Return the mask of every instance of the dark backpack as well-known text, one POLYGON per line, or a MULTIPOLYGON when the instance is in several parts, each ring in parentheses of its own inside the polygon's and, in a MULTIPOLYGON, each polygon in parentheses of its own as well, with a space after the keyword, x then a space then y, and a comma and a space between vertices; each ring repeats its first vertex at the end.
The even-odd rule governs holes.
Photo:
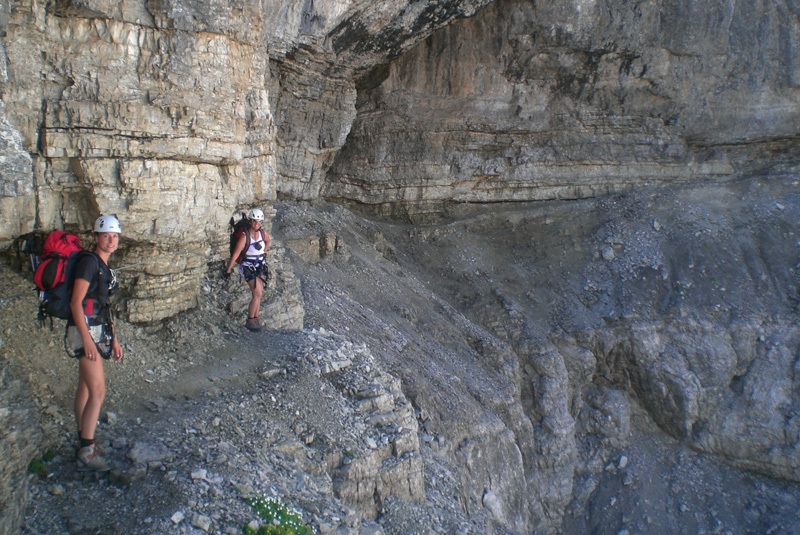
MULTIPOLYGON (((230 254, 232 257, 239 239, 243 233, 246 237, 246 241, 245 245, 235 263, 241 264, 245 258, 245 254, 249 248, 251 242, 250 233, 247 231, 250 221, 243 212, 242 217, 237 222, 233 216, 228 223, 232 229, 230 236, 230 254)), ((260 229, 262 235, 262 239, 266 240, 264 230, 260 229)))
POLYGON ((34 275, 34 281, 40 293, 39 321, 43 324, 47 316, 66 320, 71 318, 70 300, 73 280, 72 273, 75 265, 82 254, 92 254, 82 248, 80 238, 73 234, 62 231, 53 231, 47 238, 44 243, 40 262, 36 268, 34 275))

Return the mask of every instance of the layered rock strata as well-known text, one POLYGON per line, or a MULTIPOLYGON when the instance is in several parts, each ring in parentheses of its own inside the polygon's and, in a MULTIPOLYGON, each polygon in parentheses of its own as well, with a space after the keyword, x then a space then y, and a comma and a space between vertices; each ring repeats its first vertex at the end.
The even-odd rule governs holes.
POLYGON ((680 2, 628 6, 612 2, 581 3, 561 0, 542 7, 514 0, 493 3, 476 17, 455 22, 425 40, 385 69, 382 83, 359 92, 358 114, 350 135, 331 170, 323 194, 328 198, 357 203, 383 213, 441 212, 450 203, 584 198, 650 183, 714 180, 798 161, 799 96, 800 14, 791 3, 733 6, 717 1, 701 8, 680 2))
POLYGON ((238 205, 272 200, 275 196, 273 125, 267 102, 267 58, 259 51, 260 17, 251 9, 229 9, 229 16, 186 25, 185 12, 168 3, 56 2, 47 13, 38 3, 17 2, 12 6, 6 28, 6 52, 11 73, 3 93, 10 121, 18 127, 25 149, 33 155, 32 181, 35 185, 35 213, 25 215, 42 229, 65 228, 87 231, 98 214, 116 213, 123 222, 124 257, 114 260, 146 265, 129 286, 128 315, 134 321, 155 321, 195 306, 199 287, 197 282, 208 261, 221 253, 228 219, 238 205), (165 261, 164 256, 181 251, 189 253, 165 261))
MULTIPOLYGON (((88 228, 99 213, 118 213, 127 227, 125 238, 138 258, 184 248, 210 261, 224 254, 225 223, 235 209, 283 197, 312 200, 322 196, 367 206, 384 213, 439 214, 451 203, 586 197, 648 183, 724 178, 749 169, 783 168, 797 161, 799 15, 791 3, 731 7, 719 1, 701 8, 678 1, 632 8, 609 1, 588 5, 565 0, 539 7, 515 0, 489 1, 319 3, 254 0, 236 3, 149 1, 62 0, 45 5, 23 0, 2 7, 2 83, 4 160, 0 245, 35 228, 88 228), (748 21, 761 20, 757 32, 748 21)), ((194 306, 197 288, 169 279, 194 280, 202 262, 146 274, 132 291, 131 317, 138 321, 155 321, 194 306), (150 304, 153 287, 167 289, 169 305, 150 304)))

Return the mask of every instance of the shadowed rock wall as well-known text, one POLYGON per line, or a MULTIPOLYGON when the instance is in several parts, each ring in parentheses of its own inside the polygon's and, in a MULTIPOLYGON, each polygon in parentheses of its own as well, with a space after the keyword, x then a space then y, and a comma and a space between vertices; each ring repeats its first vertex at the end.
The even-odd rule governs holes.
POLYGON ((649 183, 716 179, 797 162, 800 126, 800 13, 793 2, 760 2, 734 5, 724 2, 697 4, 680 1, 641 3, 556 1, 543 4, 506 0, 494 3, 478 16, 456 22, 433 35, 385 69, 383 82, 359 93, 357 117, 348 140, 332 168, 323 194, 329 198, 356 202, 386 213, 439 212, 449 202, 485 202, 587 197, 649 183))

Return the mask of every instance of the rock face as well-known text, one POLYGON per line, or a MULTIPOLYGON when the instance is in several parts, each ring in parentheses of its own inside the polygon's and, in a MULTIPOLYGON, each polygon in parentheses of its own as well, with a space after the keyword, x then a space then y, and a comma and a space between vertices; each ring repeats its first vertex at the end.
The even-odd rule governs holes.
MULTIPOLYGON (((166 2, 64 2, 52 3, 48 12, 39 3, 17 2, 11 10, 5 28, 9 75, 3 94, 9 118, 21 134, 24 148, 33 155, 34 213, 22 213, 23 221, 36 221, 38 228, 90 229, 92 220, 101 213, 115 213, 122 219, 127 254, 117 260, 124 263, 149 262, 133 284, 127 311, 133 321, 155 321, 195 305, 199 278, 209 260, 220 254, 229 216, 240 204, 260 204, 275 198, 274 126, 267 101, 267 57, 259 51, 260 18, 250 5, 207 23, 190 9, 183 9, 166 2), (189 251, 178 262, 163 261, 164 252, 189 251)), ((7 241, 18 227, 0 232, 7 241)))
POLYGON ((31 460, 40 460, 44 452, 38 450, 42 437, 42 432, 38 424, 37 410, 33 405, 24 384, 6 372, 4 366, 0 371, 0 423, 2 427, 0 434, 0 472, 4 475, 0 479, 0 505, 0 530, 4 533, 15 533, 23 525, 24 511, 28 503, 28 493, 18 491, 27 485, 28 475, 28 466, 31 460))
MULTIPOLYGON (((398 1, 212 0, 18 0, 0 5, 0 250, 11 250, 27 232, 65 228, 86 233, 99 213, 117 213, 126 232, 114 262, 121 270, 125 319, 133 323, 153 324, 197 306, 202 276, 227 254, 228 220, 235 211, 280 200, 331 200, 417 221, 454 214, 458 204, 583 198, 655 184, 718 182, 740 178, 797 176, 800 165, 800 11, 795 0, 741 3, 670 0, 655 3, 495 0, 398 1)), ((381 357, 401 370, 403 390, 390 380, 361 399, 365 418, 393 427, 395 442, 368 444, 369 453, 336 473, 335 493, 368 519, 393 499, 420 502, 424 483, 422 461, 404 453, 429 448, 456 466, 451 479, 468 516, 488 515, 505 532, 556 531, 573 496, 587 496, 611 449, 625 445, 635 415, 641 410, 663 430, 697 449, 725 456, 742 466, 798 482, 797 341, 796 179, 787 190, 767 200, 756 186, 665 196, 668 207, 653 221, 640 211, 660 209, 647 199, 586 209, 614 216, 602 224, 576 207, 553 209, 550 215, 510 215, 505 227, 465 248, 447 248, 431 263, 425 246, 446 246, 454 233, 478 231, 455 225, 410 230, 403 238, 374 231, 366 249, 383 263, 407 254, 403 270, 421 269, 420 281, 437 272, 436 313, 420 322, 412 297, 392 310, 392 321, 343 315, 337 333, 356 323, 387 350, 381 357), (501 249, 495 237, 522 236, 507 246, 517 256, 507 262, 526 290, 509 289, 491 277, 501 249), (425 332, 426 351, 410 351, 408 340, 392 322, 425 332), (724 214, 735 202, 757 199, 733 219, 724 214), (708 243, 731 243, 711 256, 702 252, 708 243), (555 219, 580 226, 546 232, 555 219), (419 410, 419 430, 404 396, 419 410), (429 366, 428 348, 438 352, 436 366, 429 366), (527 256, 535 245, 544 257, 527 256), (398 409, 382 422, 391 403, 398 409), (686 240, 696 245, 687 259, 686 240)), ((300 329, 306 314, 295 259, 322 271, 334 264, 346 275, 356 263, 338 232, 309 222, 270 252, 274 272, 264 309, 276 329, 300 329)), ((228 312, 239 314, 246 304, 246 294, 227 302, 228 312)), ((346 358, 326 363, 330 373, 347 367, 346 358)))
POLYGON ((271 202, 277 197, 312 200, 321 196, 405 215, 440 213, 449 203, 586 197, 648 183, 724 178, 748 171, 785 167, 796 161, 800 92, 800 22, 793 2, 732 6, 719 1, 702 7, 678 1, 632 7, 609 0, 586 5, 566 0, 539 6, 512 0, 452 0, 426 4, 414 2, 324 2, 248 0, 244 2, 62 0, 45 4, 23 0, 3 6, 0 86, 4 106, 1 247, 30 230, 63 227, 86 230, 99 213, 117 213, 123 220, 126 263, 142 262, 168 251, 189 250, 186 261, 152 266, 133 282, 126 312, 136 322, 154 322, 196 305, 198 276, 206 263, 223 256, 227 220, 237 208, 271 202), (155 293, 169 297, 153 304, 155 293))
POLYGON ((386 68, 383 83, 359 93, 358 114, 348 140, 332 168, 323 193, 327 197, 360 203, 385 213, 439 212, 451 202, 484 202, 587 197, 649 183, 717 179, 797 161, 797 126, 800 122, 799 13, 792 3, 731 6, 719 1, 701 6, 675 1, 628 6, 612 1, 586 3, 559 1, 540 6, 513 0, 492 3, 476 17, 456 22, 434 34, 386 68))

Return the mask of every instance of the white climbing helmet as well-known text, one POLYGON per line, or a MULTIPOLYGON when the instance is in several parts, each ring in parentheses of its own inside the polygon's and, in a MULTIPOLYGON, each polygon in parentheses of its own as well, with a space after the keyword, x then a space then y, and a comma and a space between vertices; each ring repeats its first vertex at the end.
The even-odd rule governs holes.
POLYGON ((122 232, 120 223, 116 216, 112 215, 102 215, 96 220, 94 228, 94 232, 99 233, 104 233, 111 232, 120 233, 122 232))
POLYGON ((248 219, 257 221, 262 222, 264 221, 264 214, 262 210, 257 208, 252 208, 254 209, 251 209, 249 214, 248 219))

